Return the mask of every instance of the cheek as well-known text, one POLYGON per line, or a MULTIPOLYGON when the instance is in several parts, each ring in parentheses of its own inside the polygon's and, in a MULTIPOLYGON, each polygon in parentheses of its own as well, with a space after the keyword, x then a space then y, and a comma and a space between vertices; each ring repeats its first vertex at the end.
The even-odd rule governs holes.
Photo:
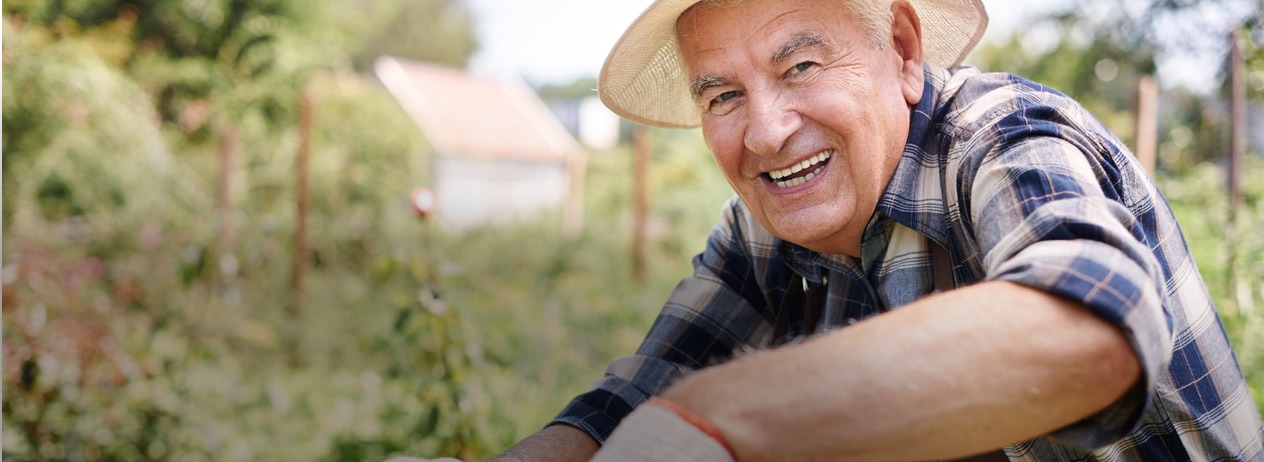
POLYGON ((704 139, 720 169, 727 175, 737 170, 744 147, 740 131, 716 122, 704 122, 703 129, 704 139))
POLYGON ((849 167, 853 168, 850 179, 853 191, 859 201, 858 205, 870 206, 877 201, 884 191, 884 185, 891 172, 887 171, 880 158, 872 158, 865 162, 855 163, 849 167))

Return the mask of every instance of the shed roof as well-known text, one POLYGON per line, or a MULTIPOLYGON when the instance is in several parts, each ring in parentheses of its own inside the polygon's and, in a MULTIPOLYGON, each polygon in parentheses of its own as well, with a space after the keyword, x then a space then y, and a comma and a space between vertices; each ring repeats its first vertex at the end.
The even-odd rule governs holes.
POLYGON ((475 76, 462 71, 383 55, 375 62, 375 73, 420 128, 441 155, 469 156, 534 161, 560 161, 579 151, 577 143, 529 86, 519 79, 495 79, 475 76))

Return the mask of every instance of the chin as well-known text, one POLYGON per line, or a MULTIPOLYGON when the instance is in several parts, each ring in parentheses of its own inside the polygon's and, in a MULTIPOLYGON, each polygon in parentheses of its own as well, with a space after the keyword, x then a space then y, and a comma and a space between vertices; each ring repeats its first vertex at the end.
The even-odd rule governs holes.
POLYGON ((859 242, 848 243, 846 237, 846 227, 830 226, 822 226, 821 223, 846 223, 851 220, 822 220, 815 217, 804 217, 808 220, 778 220, 777 226, 769 229, 779 238, 815 251, 830 254, 850 253, 846 249, 853 247, 859 248, 859 242))

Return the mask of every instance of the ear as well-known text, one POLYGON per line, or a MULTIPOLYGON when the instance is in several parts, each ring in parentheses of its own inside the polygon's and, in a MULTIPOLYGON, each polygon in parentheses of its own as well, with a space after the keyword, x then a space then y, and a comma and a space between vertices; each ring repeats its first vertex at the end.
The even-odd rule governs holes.
POLYGON ((891 31, 894 51, 899 55, 901 62, 899 77, 905 99, 910 106, 917 104, 921 99, 924 87, 923 60, 920 20, 911 5, 906 0, 896 0, 892 5, 893 20, 891 31))

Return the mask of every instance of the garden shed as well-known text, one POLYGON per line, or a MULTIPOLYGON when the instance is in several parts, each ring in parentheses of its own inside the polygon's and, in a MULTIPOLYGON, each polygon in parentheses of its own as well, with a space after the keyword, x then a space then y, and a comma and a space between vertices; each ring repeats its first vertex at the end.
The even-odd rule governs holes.
POLYGON ((391 57, 380 57, 375 64, 375 73, 420 128, 436 151, 432 167, 438 224, 451 231, 537 219, 542 214, 561 217, 563 230, 576 233, 581 225, 584 161, 580 146, 531 88, 520 79, 500 79, 476 76, 460 70, 391 57))

